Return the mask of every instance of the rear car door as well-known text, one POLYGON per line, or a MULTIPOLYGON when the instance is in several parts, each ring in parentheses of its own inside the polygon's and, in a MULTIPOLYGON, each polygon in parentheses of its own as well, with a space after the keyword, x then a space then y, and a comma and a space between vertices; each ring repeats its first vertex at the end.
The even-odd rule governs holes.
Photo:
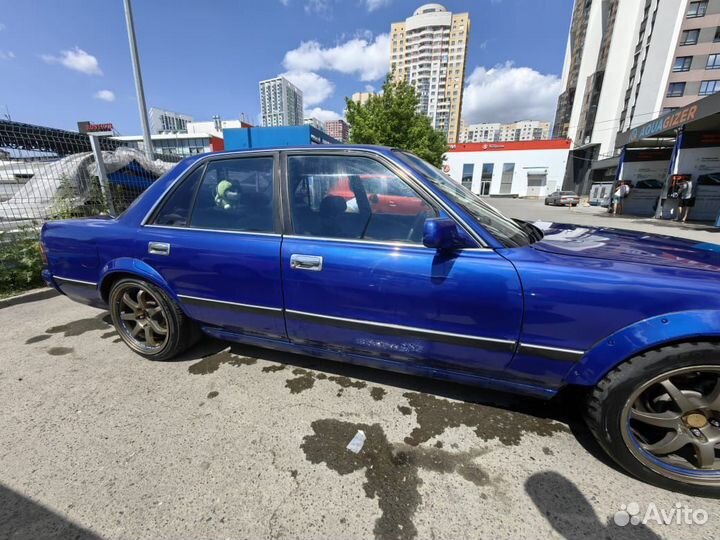
POLYGON ((372 154, 288 152, 286 160, 288 199, 288 230, 282 245, 282 267, 288 337, 292 342, 331 348, 348 353, 459 371, 500 372, 512 358, 521 325, 522 301, 519 279, 512 265, 491 249, 469 249, 445 254, 421 245, 424 219, 442 214, 442 209, 407 183, 396 165, 372 154), (405 213, 410 204, 395 212, 388 206, 378 213, 368 199, 371 195, 366 185, 367 179, 383 177, 390 192, 402 193, 419 211, 412 216, 405 213), (336 183, 346 181, 352 187, 358 206, 351 206, 332 189, 336 183))
POLYGON ((261 153, 237 157, 220 156, 206 160, 180 180, 139 232, 138 247, 141 259, 155 269, 165 280, 176 294, 185 312, 196 321, 232 332, 285 340, 280 273, 280 235, 277 154, 261 153))

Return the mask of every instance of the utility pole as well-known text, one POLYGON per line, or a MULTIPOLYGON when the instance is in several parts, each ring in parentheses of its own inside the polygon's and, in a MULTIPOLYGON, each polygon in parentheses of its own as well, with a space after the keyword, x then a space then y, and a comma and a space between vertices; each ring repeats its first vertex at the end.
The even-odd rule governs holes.
POLYGON ((124 0, 125 15, 132 62, 133 66, 135 84, 139 111, 143 134, 145 153, 148 159, 154 160, 154 151, 150 133, 141 72, 136 40, 132 13, 131 0, 124 0))

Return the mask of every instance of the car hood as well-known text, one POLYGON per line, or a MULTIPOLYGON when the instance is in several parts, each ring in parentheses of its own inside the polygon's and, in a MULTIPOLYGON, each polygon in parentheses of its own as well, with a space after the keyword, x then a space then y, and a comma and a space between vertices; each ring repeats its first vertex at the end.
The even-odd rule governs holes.
POLYGON ((649 264, 663 266, 716 271, 720 271, 720 245, 700 242, 678 238, 610 228, 597 228, 535 221, 534 225, 541 229, 544 235, 543 239, 531 245, 536 249, 563 255, 649 264))

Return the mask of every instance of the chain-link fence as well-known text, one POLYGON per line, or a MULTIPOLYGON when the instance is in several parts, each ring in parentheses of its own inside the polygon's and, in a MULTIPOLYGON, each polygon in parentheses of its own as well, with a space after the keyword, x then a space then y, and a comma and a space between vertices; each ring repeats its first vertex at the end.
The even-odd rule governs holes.
POLYGON ((0 294, 2 294, 4 277, 24 264, 17 262, 31 257, 42 224, 49 220, 86 217, 104 214, 115 215, 123 211, 141 193, 159 177, 172 168, 180 158, 167 155, 156 155, 152 161, 142 152, 134 148, 123 147, 120 142, 106 137, 94 137, 84 134, 8 121, 0 121, 0 294))

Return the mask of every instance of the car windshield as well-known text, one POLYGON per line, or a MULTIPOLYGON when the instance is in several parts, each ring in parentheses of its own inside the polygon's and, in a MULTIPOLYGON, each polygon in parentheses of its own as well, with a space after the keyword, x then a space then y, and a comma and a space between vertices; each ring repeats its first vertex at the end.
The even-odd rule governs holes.
POLYGON ((432 165, 412 154, 400 151, 394 151, 399 158, 419 173, 450 199, 465 211, 506 247, 516 247, 525 246, 542 237, 542 233, 536 227, 518 220, 510 219, 485 202, 477 195, 459 183, 454 181, 432 165))

